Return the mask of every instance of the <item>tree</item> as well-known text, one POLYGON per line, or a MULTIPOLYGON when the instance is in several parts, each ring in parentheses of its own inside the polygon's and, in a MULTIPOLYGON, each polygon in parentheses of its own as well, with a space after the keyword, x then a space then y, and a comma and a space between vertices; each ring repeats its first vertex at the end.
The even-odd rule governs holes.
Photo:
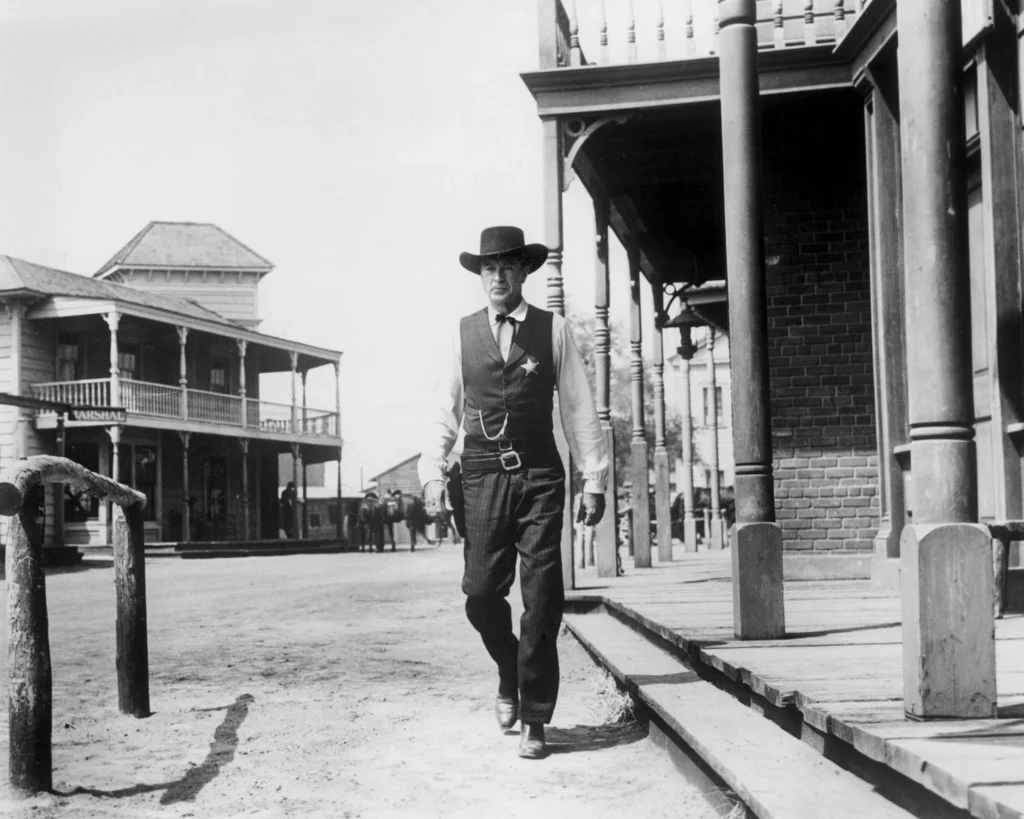
MULTIPOLYGON (((620 485, 631 478, 631 458, 632 420, 631 387, 629 380, 629 357, 628 336, 618 322, 612 322, 610 330, 610 383, 610 410, 615 439, 615 466, 620 485)), ((579 312, 572 302, 567 302, 566 311, 577 347, 586 367, 592 391, 596 384, 595 357, 594 353, 596 320, 592 314, 579 312)), ((648 445, 648 468, 652 468, 655 439, 653 369, 650 360, 643 359, 644 382, 645 435, 648 445)), ((681 450, 681 415, 666 408, 666 446, 672 460, 681 450)), ((578 477, 573 475, 573 492, 579 491, 578 477)))

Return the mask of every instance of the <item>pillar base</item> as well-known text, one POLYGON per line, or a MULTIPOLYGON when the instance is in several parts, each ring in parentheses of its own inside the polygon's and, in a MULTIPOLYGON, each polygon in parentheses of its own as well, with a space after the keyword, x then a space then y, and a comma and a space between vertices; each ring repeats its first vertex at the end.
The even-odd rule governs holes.
POLYGON ((785 620, 783 587, 782 531, 776 522, 734 523, 731 533, 732 546, 731 553, 734 621, 734 630, 737 639, 779 639, 785 635, 785 620))
POLYGON ((631 530, 635 568, 650 568, 652 564, 650 523, 648 445, 644 440, 635 440, 631 442, 632 506, 633 513, 631 530))
POLYGON ((916 524, 905 526, 900 542, 903 652, 904 704, 906 715, 912 719, 989 718, 996 714, 995 644, 993 610, 992 537, 987 527, 978 524, 957 523, 953 524, 916 524))
POLYGON ((872 586, 879 588, 887 588, 899 591, 900 562, 899 555, 899 537, 891 528, 887 527, 878 531, 874 539, 874 552, 871 565, 871 578, 872 586))
POLYGON ((720 550, 724 549, 728 538, 727 532, 725 530, 725 522, 722 518, 717 518, 712 517, 710 524, 711 533, 710 534, 710 549, 715 550, 720 550))
POLYGON ((663 448, 656 448, 654 458, 655 492, 655 502, 657 529, 657 554, 659 563, 672 561, 671 503, 670 492, 670 470, 668 452, 663 448))
POLYGON ((697 552, 697 536, 696 519, 692 517, 689 518, 684 518, 683 524, 684 536, 684 546, 686 552, 697 552))

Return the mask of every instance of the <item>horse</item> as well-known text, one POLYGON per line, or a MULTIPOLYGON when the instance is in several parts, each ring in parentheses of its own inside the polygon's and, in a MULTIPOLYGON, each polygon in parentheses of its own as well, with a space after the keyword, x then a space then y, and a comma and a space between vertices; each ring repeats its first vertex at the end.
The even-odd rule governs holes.
POLYGON ((357 527, 359 531, 359 551, 363 550, 364 543, 372 550, 375 545, 378 552, 382 552, 384 547, 384 508, 375 492, 367 492, 359 503, 357 515, 357 527), (369 531, 371 539, 368 544, 366 536, 369 531))
POLYGON ((392 550, 396 548, 393 525, 404 520, 407 525, 410 535, 411 551, 415 551, 417 531, 421 534, 428 544, 432 546, 432 542, 427 535, 426 527, 430 520, 426 512, 423 500, 418 496, 402 492, 396 489, 391 491, 385 498, 382 505, 384 523, 388 528, 391 536, 392 550))

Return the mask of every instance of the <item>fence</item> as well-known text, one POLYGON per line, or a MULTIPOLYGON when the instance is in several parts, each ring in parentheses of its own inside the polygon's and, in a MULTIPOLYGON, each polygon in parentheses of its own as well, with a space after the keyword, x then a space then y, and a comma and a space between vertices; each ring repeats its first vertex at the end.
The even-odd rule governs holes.
POLYGON ((9 723, 9 782, 16 791, 31 793, 52 790, 52 688, 45 581, 42 562, 43 536, 41 521, 44 486, 64 483, 121 506, 124 514, 115 521, 114 544, 115 585, 117 598, 116 635, 116 663, 120 712, 141 718, 150 714, 144 547, 142 511, 147 503, 146 495, 90 471, 69 459, 52 456, 34 456, 11 464, 0 479, 0 515, 11 517, 6 556, 6 575, 8 603, 9 723))

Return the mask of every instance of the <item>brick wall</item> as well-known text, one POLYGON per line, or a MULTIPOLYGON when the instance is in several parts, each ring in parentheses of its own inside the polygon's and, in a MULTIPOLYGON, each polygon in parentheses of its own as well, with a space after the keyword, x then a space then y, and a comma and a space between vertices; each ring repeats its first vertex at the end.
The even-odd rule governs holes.
POLYGON ((868 229, 860 101, 851 98, 848 105, 809 105, 796 116, 790 107, 786 116, 765 117, 765 203, 769 353, 776 508, 787 552, 869 552, 879 523, 872 350, 870 319, 868 229))

